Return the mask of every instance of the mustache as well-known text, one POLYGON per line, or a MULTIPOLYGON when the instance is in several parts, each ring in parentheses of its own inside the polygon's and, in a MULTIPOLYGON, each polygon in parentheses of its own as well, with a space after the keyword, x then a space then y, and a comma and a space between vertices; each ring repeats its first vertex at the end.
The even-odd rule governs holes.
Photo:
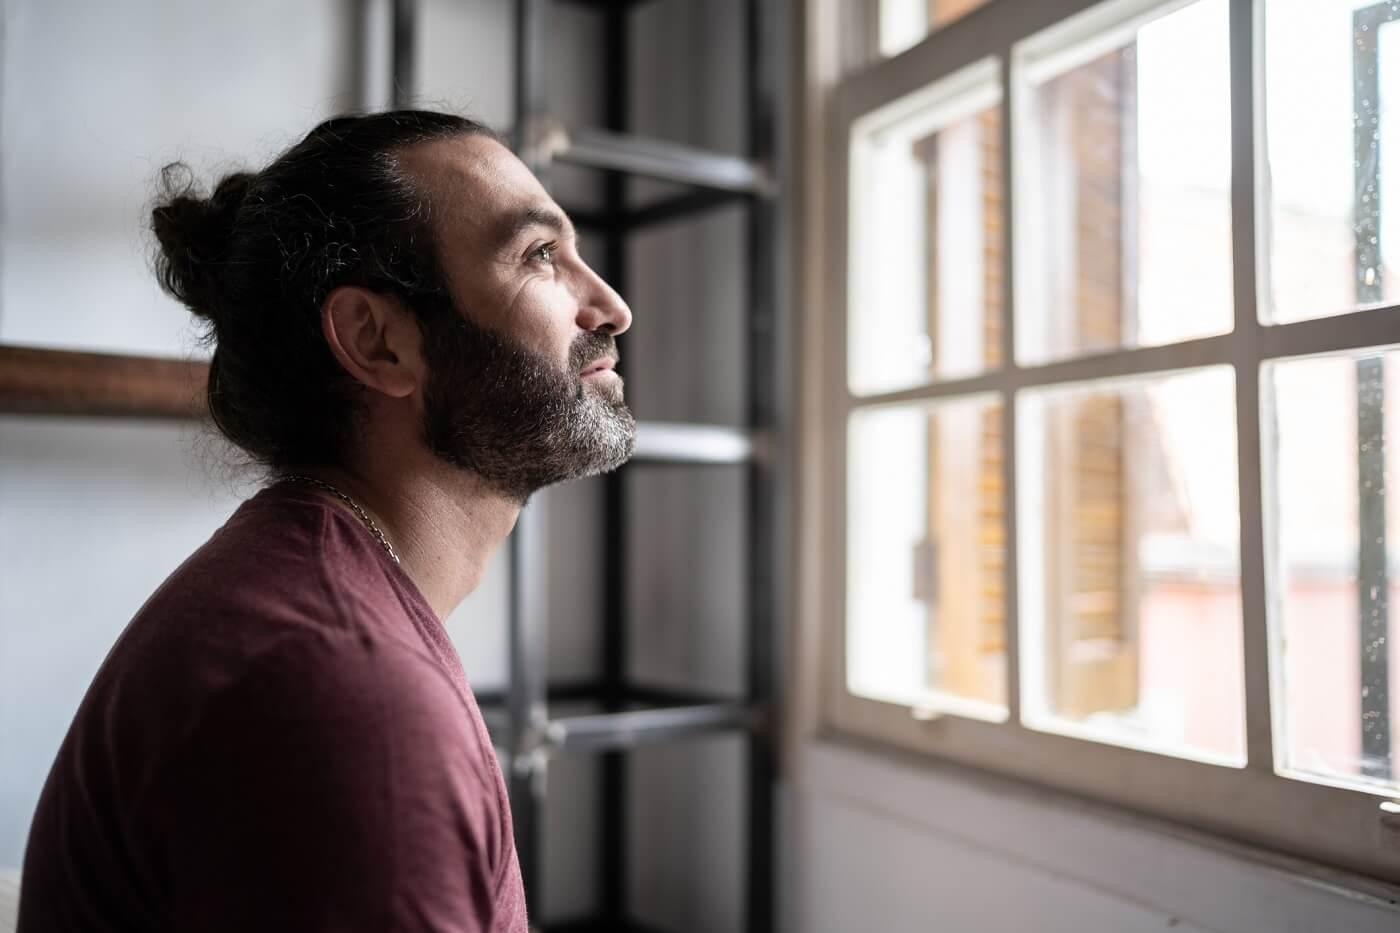
POLYGON ((587 365, 601 357, 607 357, 617 361, 619 357, 615 339, 611 333, 600 331, 589 331, 579 335, 571 346, 569 356, 571 371, 575 376, 587 365))

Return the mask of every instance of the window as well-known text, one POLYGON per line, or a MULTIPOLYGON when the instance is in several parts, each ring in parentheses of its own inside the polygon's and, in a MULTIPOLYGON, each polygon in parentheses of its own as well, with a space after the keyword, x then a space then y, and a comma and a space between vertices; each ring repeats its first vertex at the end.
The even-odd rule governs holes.
POLYGON ((1267 126, 1265 207, 1268 269, 1261 286, 1259 314, 1267 322, 1282 323, 1343 313, 1361 307, 1394 305, 1400 301, 1400 197, 1393 192, 1400 175, 1400 94, 1382 92, 1400 84, 1400 4, 1371 0, 1270 0, 1265 9, 1265 79, 1267 126))
POLYGON ((883 56, 895 55, 918 43, 932 31, 940 29, 974 9, 986 4, 989 0, 876 0, 875 11, 878 18, 879 49, 883 56))
POLYGON ((1228 366, 1022 391, 1018 399, 1019 503, 1023 722, 1041 728, 1238 766, 1245 764, 1243 675, 1234 378, 1228 366))
POLYGON ((1002 200, 999 92, 996 63, 986 60, 862 118, 852 129, 852 255, 849 307, 848 371, 851 390, 862 395, 903 389, 941 378, 974 374, 1000 363, 1002 264, 1000 213, 1002 200))
MULTIPOLYGON (((858 407, 850 419, 848 517, 848 686, 857 694, 907 703, 922 710, 955 709, 966 715, 1001 720, 1006 716, 1006 691, 1001 409, 999 398, 968 396, 934 403, 858 407)), ((848 301, 848 373, 851 392, 861 396, 897 391, 994 369, 1001 364, 1003 268, 1000 91, 997 62, 985 59, 862 117, 851 129, 851 284, 848 301)))
POLYGON ((1018 47, 1017 59, 1025 97, 1016 156, 1024 168, 1020 260, 1026 264, 1018 292, 1017 360, 1024 364, 1127 347, 1164 344, 1230 332, 1233 318, 1230 200, 1230 98, 1227 0, 1204 0, 1137 25, 1131 21, 1075 44, 1053 30, 1018 47))
POLYGON ((1283 737, 1281 765, 1285 772, 1304 778, 1365 783, 1394 794, 1400 788, 1395 743, 1400 710, 1400 637, 1393 637, 1389 611, 1400 585, 1394 542, 1400 541, 1400 470, 1386 438, 1400 437, 1400 353, 1363 352, 1272 362, 1265 369, 1265 384, 1272 390, 1274 440, 1266 466, 1274 478, 1278 526, 1273 659, 1282 684, 1278 719, 1283 737))
POLYGON ((838 79, 830 112, 837 140, 823 189, 839 222, 823 237, 833 351, 812 362, 827 399, 807 426, 821 439, 823 488, 842 507, 805 519, 821 539, 829 672, 823 717, 833 728, 1087 795, 1371 876, 1400 881, 1392 797, 1400 797, 1400 648, 1389 610, 1400 584, 1400 465, 1387 441, 1400 427, 1400 195, 1400 94, 1400 0, 1116 0, 1060 4, 997 0, 964 21, 965 4, 854 0, 879 11, 882 59, 838 79))
POLYGON ((998 721, 1006 718, 1005 614, 1002 581, 1004 558, 1000 487, 986 477, 999 475, 1001 410, 996 397, 972 397, 927 406, 909 405, 858 409, 850 421, 848 509, 848 617, 847 684, 854 693, 926 709, 940 708, 998 721))

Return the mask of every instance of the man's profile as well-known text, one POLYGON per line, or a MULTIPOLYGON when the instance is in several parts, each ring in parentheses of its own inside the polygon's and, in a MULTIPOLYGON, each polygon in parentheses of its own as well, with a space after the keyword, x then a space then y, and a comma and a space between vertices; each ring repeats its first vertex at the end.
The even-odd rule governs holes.
POLYGON ((580 258, 569 220, 525 166, 484 126, 460 117, 420 110, 330 119, 259 172, 229 174, 205 198, 182 165, 167 167, 152 218, 160 284, 206 324, 212 349, 207 397, 211 419, 227 438, 268 470, 269 482, 153 593, 109 653, 75 716, 40 797, 26 852, 18 920, 19 933, 110 930, 311 931, 526 931, 525 906, 504 784, 488 735, 442 621, 472 590, 530 494, 547 485, 613 468, 630 456, 636 425, 623 400, 614 337, 630 326, 630 309, 580 258))

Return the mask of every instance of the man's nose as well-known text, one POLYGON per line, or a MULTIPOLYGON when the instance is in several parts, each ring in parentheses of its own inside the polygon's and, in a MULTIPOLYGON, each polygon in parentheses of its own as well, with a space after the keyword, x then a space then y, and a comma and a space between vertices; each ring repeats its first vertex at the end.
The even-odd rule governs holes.
POLYGON ((588 331, 602 330, 614 335, 623 333, 631 326, 632 314, 629 307, 619 294, 593 270, 585 265, 583 269, 583 286, 581 290, 578 322, 580 327, 588 331))

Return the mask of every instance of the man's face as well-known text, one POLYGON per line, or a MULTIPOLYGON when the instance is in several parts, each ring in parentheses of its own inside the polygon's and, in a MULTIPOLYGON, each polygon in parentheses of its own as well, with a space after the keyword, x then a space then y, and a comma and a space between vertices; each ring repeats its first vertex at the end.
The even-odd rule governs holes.
POLYGON ((529 170, 505 147, 487 137, 469 136, 414 147, 401 161, 428 190, 437 252, 452 299, 450 308, 429 309, 424 330, 429 376, 424 399, 424 428, 429 447, 446 461, 479 474, 503 493, 521 501, 545 485, 612 469, 631 455, 636 424, 624 401, 613 337, 630 327, 631 314, 625 303, 578 255, 573 227, 529 170))

